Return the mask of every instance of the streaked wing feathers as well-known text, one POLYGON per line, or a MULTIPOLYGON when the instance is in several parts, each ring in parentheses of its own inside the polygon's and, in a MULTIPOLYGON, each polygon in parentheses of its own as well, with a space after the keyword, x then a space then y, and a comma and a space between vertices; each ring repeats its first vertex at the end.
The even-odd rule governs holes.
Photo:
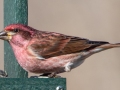
POLYGON ((78 37, 68 36, 61 34, 58 35, 57 33, 57 36, 55 35, 48 36, 43 38, 43 37, 38 40, 39 39, 35 40, 33 40, 37 38, 35 38, 30 42, 29 47, 34 52, 37 54, 41 55, 42 57, 46 58, 62 55, 69 54, 79 52, 83 50, 86 50, 90 48, 90 47, 97 46, 99 45, 109 43, 107 42, 103 42, 93 41, 89 41, 89 40, 78 37), (33 41, 38 41, 36 42, 33 41))

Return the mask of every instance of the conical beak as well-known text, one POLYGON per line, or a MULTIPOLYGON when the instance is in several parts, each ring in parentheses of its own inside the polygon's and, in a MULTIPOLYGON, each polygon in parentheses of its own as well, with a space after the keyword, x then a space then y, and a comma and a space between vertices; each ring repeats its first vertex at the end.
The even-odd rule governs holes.
POLYGON ((6 40, 10 40, 8 39, 10 38, 6 31, 1 31, 0 34, 0 39, 6 40))

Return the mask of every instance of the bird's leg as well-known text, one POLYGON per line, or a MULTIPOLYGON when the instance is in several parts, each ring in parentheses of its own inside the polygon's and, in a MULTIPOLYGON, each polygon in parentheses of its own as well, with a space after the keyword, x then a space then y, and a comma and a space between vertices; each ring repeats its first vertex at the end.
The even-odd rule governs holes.
POLYGON ((50 78, 57 78, 59 76, 55 74, 57 73, 52 73, 47 76, 50 78))
POLYGON ((60 78, 62 76, 56 75, 56 73, 44 73, 39 76, 32 76, 29 78, 60 78))
POLYGON ((8 76, 6 72, 7 71, 0 70, 0 78, 6 78, 8 76))
POLYGON ((50 73, 44 73, 38 76, 32 76, 29 78, 49 78, 48 75, 52 74, 50 73))
POLYGON ((57 73, 43 73, 43 74, 39 76, 41 77, 42 76, 43 77, 54 78, 61 77, 58 75, 55 74, 57 73))
POLYGON ((49 78, 57 78, 61 76, 57 75, 55 74, 57 73, 45 73, 39 76, 45 76, 49 78))

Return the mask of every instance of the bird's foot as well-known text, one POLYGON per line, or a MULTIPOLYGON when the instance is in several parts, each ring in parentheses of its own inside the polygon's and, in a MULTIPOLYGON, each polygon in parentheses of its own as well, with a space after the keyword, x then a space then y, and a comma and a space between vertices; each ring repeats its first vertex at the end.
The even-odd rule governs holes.
MULTIPOLYGON (((46 73, 42 74, 44 76, 48 76, 50 78, 60 78, 62 76, 56 75, 56 73, 46 73)), ((40 74, 40 76, 41 76, 41 75, 40 74)))
POLYGON ((6 78, 8 76, 6 72, 7 71, 0 70, 0 78, 6 78))
POLYGON ((54 73, 45 73, 43 74, 42 74, 38 76, 32 76, 29 78, 61 78, 61 76, 57 75, 54 73))

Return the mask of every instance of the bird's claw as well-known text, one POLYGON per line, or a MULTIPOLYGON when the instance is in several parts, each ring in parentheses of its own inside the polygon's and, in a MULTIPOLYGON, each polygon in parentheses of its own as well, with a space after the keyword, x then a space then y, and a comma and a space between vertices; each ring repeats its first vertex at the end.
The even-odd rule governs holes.
POLYGON ((29 78, 61 78, 61 76, 57 75, 54 73, 45 73, 43 74, 42 74, 38 76, 32 76, 29 78))
POLYGON ((54 74, 56 73, 52 73, 47 76, 50 78, 60 78, 61 76, 54 74))
POLYGON ((7 71, 0 70, 0 78, 6 78, 8 76, 6 72, 7 71))

